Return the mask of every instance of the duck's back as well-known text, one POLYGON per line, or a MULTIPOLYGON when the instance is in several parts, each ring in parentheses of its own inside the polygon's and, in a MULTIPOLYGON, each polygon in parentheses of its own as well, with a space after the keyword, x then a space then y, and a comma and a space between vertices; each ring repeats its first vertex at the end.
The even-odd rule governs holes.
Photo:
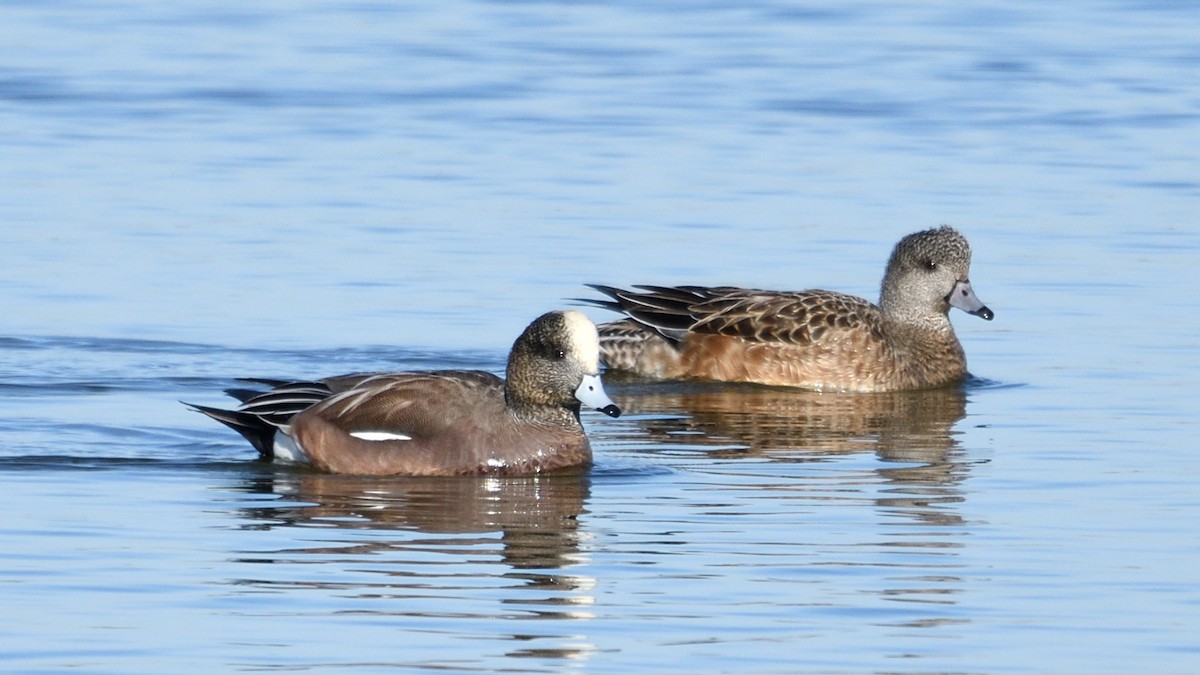
POLYGON ((327 382, 336 394, 305 412, 315 414, 349 432, 389 431, 416 439, 425 439, 444 434, 449 430, 475 419, 493 419, 502 415, 504 408, 504 381, 496 376, 482 371, 445 370, 441 371, 390 373, 334 378, 327 382))

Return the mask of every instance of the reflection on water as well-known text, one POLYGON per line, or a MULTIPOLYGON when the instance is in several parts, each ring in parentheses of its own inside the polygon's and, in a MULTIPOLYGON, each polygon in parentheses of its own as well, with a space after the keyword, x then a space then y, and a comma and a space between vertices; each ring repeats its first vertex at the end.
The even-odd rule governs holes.
MULTIPOLYGON (((491 477, 467 479, 364 477, 298 471, 275 473, 253 480, 244 488, 250 492, 270 492, 285 497, 276 505, 246 509, 245 516, 255 522, 254 527, 306 526, 372 530, 407 530, 430 534, 501 534, 503 562, 517 568, 560 568, 578 561, 578 520, 590 488, 586 475, 554 475, 511 478, 491 477)), ((372 542, 372 546, 387 549, 393 542, 372 542)))
POLYGON ((872 452, 886 463, 903 463, 908 466, 879 468, 879 473, 893 483, 947 486, 960 482, 966 470, 952 426, 965 417, 966 395, 960 387, 925 391, 870 394, 820 393, 793 389, 702 382, 658 383, 609 376, 624 409, 643 427, 648 438, 656 442, 711 446, 710 457, 764 456, 776 461, 817 462, 853 453, 872 452))
MULTIPOLYGON (((873 622, 907 629, 969 624, 974 619, 962 606, 968 583, 961 558, 971 528, 960 508, 969 495, 962 486, 974 463, 963 449, 953 426, 966 416, 967 392, 961 388, 863 395, 818 393, 793 389, 700 382, 656 382, 620 375, 605 382, 628 414, 624 423, 634 425, 631 440, 644 442, 650 455, 671 453, 671 447, 703 455, 692 470, 700 476, 703 511, 675 514, 676 523, 729 511, 737 525, 755 533, 735 540, 740 551, 770 551, 775 561, 758 574, 745 569, 730 578, 749 574, 752 581, 781 573, 806 580, 801 621, 838 621, 846 599, 823 592, 847 576, 875 576, 873 622), (748 494, 746 501, 716 505, 718 495, 748 494)), ((745 564, 740 555, 729 561, 704 550, 701 555, 726 568, 745 564)), ((715 539, 731 536, 725 529, 708 534, 715 539)))
POLYGON ((605 375, 619 391, 622 404, 630 414, 647 414, 643 424, 654 440, 667 442, 688 436, 689 441, 720 446, 742 446, 724 453, 766 453, 795 461, 816 461, 827 455, 875 451, 883 460, 931 462, 957 446, 952 435, 952 425, 966 416, 966 394, 959 388, 932 389, 927 392, 901 392, 878 394, 841 394, 737 384, 699 382, 659 383, 637 380, 633 377, 605 375), (663 411, 679 411, 683 417, 654 417, 663 411), (782 455, 777 450, 803 450, 795 454, 782 455))
MULTIPOLYGON (((721 636, 726 615, 754 601, 766 629, 824 631, 858 611, 870 611, 873 623, 906 631, 970 625, 974 618, 963 604, 969 585, 960 556, 970 530, 958 508, 965 498, 961 485, 970 468, 952 427, 964 417, 967 395, 962 389, 868 395, 820 394, 789 389, 693 382, 665 383, 614 377, 614 393, 629 412, 620 443, 644 448, 641 464, 670 457, 672 481, 651 480, 638 491, 611 490, 614 428, 597 428, 599 466, 588 474, 521 478, 369 478, 277 470, 245 478, 241 491, 268 498, 241 509, 241 529, 257 531, 253 551, 235 553, 239 570, 231 584, 251 592, 319 593, 327 600, 311 604, 331 613, 400 618, 459 636, 488 631, 508 658, 593 659, 606 649, 602 620, 621 609, 601 600, 597 589, 636 601, 651 616, 643 631, 631 627, 625 639, 652 649, 676 649, 667 636, 654 637, 663 622, 721 636), (791 578, 787 600, 758 598, 764 584, 773 587, 791 578), (603 485, 607 495, 599 515, 587 511, 593 483, 603 485), (842 592, 847 577, 863 578, 865 592, 848 599, 842 592), (696 578, 705 578, 704 612, 691 607, 696 578), (690 469, 671 448, 686 448, 704 458, 690 469), (282 546, 274 548, 260 535, 281 534, 282 546)), ((406 665, 445 666, 437 657, 415 657, 406 665)), ((784 661, 783 640, 759 646, 784 661)), ((713 643, 739 639, 736 632, 713 643)))
POLYGON ((697 442, 728 445, 730 441, 745 445, 744 452, 764 453, 781 450, 802 450, 806 453, 793 456, 796 461, 815 461, 823 455, 873 451, 885 459, 899 461, 929 461, 935 452, 944 452, 956 446, 951 436, 951 426, 965 415, 966 394, 959 388, 868 395, 813 392, 795 389, 703 382, 662 383, 642 382, 629 377, 605 377, 618 383, 622 404, 632 414, 652 414, 663 411, 682 411, 686 417, 648 418, 644 425, 653 438, 666 441, 681 435, 696 435, 697 442))
MULTIPOLYGON (((591 619, 595 579, 570 571, 588 561, 578 520, 589 495, 589 479, 585 474, 523 477, 385 478, 320 474, 300 470, 275 472, 250 478, 240 489, 248 493, 278 495, 278 499, 242 509, 243 529, 266 531, 288 530, 288 542, 307 538, 296 534, 298 527, 323 531, 314 545, 241 555, 236 562, 271 565, 251 578, 238 578, 231 583, 258 590, 287 588, 332 592, 352 603, 356 611, 381 615, 462 620, 539 619, 591 619), (484 587, 494 587, 499 596, 494 604, 473 596, 484 587), (313 562, 319 571, 296 578, 296 570, 313 569, 313 562)), ((510 654, 573 657, 589 650, 577 635, 565 640, 557 633, 541 634, 524 623, 522 632, 509 636, 523 645, 510 654), (553 646, 528 648, 540 638, 555 641, 553 646)))

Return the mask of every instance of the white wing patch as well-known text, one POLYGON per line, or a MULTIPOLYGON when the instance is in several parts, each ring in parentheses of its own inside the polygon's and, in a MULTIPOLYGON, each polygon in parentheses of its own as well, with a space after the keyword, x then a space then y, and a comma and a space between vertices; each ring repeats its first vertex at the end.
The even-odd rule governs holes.
POLYGON ((353 437, 368 441, 400 441, 413 440, 410 436, 393 432, 377 431, 354 431, 349 434, 353 437))

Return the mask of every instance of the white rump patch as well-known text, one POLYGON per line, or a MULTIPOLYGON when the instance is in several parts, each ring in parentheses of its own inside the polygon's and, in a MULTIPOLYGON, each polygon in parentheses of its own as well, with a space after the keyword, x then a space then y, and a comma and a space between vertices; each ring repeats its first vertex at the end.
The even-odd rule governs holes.
POLYGON ((354 431, 349 433, 353 437, 368 441, 403 441, 412 440, 412 438, 403 434, 381 431, 354 431))
POLYGON ((599 367, 599 338, 595 324, 584 314, 575 310, 567 310, 562 313, 567 325, 567 330, 570 335, 575 357, 588 368, 598 371, 599 367))
POLYGON ((281 463, 290 463, 303 464, 308 462, 308 459, 302 448, 289 436, 281 430, 274 435, 273 454, 273 461, 281 463))

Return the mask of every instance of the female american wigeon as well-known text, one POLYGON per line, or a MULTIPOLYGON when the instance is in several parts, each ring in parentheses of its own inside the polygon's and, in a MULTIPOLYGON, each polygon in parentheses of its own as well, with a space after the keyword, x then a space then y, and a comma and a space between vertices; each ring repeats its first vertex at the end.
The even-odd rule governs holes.
POLYGON ((621 412, 604 391, 599 374, 599 347, 596 326, 579 311, 550 312, 533 321, 513 344, 508 361, 505 380, 486 372, 453 370, 345 375, 312 382, 248 380, 274 387, 267 392, 233 388, 227 392, 244 403, 236 411, 190 405, 241 433, 267 460, 307 463, 326 472, 369 475, 528 474, 588 465, 593 455, 579 419, 581 403, 615 417, 621 412))
POLYGON ((661 379, 696 378, 798 387, 817 390, 871 392, 932 388, 962 382, 967 375, 965 355, 947 315, 951 306, 991 321, 993 314, 975 295, 969 282, 970 248, 964 236, 948 226, 910 234, 897 242, 887 266, 878 306, 862 298, 824 290, 782 292, 726 287, 680 286, 676 287, 638 286, 636 292, 597 284, 591 286, 612 299, 587 302, 627 314, 627 319, 599 326, 602 358, 609 368, 661 379))

